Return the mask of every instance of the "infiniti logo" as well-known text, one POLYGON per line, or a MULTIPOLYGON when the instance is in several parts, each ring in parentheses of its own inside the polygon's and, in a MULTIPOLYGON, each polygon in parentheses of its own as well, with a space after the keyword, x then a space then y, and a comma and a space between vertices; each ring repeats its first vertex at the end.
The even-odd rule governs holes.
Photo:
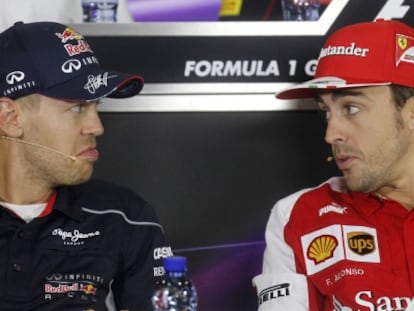
POLYGON ((82 66, 80 61, 76 59, 71 59, 67 61, 62 65, 62 71, 65 73, 72 73, 75 71, 76 71, 80 70, 81 66, 82 66))
POLYGON ((25 78, 25 74, 23 72, 19 71, 12 71, 14 72, 10 72, 6 77, 6 80, 8 84, 12 85, 18 82, 20 82, 25 78))
POLYGON ((46 280, 51 281, 58 281, 63 279, 63 278, 62 274, 56 273, 48 276, 46 276, 46 280))

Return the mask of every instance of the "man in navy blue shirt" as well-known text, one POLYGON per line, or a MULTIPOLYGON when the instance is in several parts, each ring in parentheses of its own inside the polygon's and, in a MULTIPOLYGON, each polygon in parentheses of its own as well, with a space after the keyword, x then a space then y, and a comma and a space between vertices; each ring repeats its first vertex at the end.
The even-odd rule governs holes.
POLYGON ((143 85, 143 79, 138 76, 103 69, 85 38, 75 30, 65 25, 50 22, 26 23, 19 22, 0 34, 0 247, 0 310, 42 310, 87 311, 116 310, 152 310, 150 299, 156 279, 162 272, 160 259, 171 254, 171 249, 165 245, 164 233, 151 206, 131 190, 100 181, 90 181, 94 164, 99 156, 95 137, 102 135, 104 130, 97 111, 99 100, 105 97, 122 98, 138 95, 143 85))

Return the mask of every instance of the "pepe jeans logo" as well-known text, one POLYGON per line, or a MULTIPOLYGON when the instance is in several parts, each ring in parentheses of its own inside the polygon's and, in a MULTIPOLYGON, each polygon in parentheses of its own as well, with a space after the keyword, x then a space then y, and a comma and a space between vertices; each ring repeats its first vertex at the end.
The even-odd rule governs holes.
POLYGON ((93 232, 83 233, 76 229, 72 231, 66 231, 60 228, 57 228, 52 231, 52 235, 60 237, 64 242, 65 245, 80 245, 84 244, 84 240, 92 238, 101 235, 100 231, 97 231, 99 230, 93 232))

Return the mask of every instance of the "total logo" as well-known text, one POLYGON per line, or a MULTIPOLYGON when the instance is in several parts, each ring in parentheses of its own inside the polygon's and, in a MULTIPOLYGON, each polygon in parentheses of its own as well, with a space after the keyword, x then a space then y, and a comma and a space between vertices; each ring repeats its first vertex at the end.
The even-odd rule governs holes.
POLYGON ((354 308, 347 306, 343 305, 337 297, 333 296, 334 311, 375 311, 379 310, 384 311, 404 311, 407 307, 414 299, 409 297, 394 297, 384 296, 376 297, 373 291, 369 290, 358 292, 355 296, 355 301, 356 307, 354 308))
POLYGON ((380 263, 380 256, 378 246, 377 232, 375 228, 361 226, 339 225, 331 225, 302 236, 301 240, 308 276, 323 270, 343 260, 348 260, 360 262, 380 263))

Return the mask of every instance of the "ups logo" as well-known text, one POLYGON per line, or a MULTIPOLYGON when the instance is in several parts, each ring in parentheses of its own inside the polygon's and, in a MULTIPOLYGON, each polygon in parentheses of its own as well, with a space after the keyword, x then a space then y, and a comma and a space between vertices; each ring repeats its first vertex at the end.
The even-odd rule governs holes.
POLYGON ((375 241, 374 236, 368 233, 364 232, 350 232, 348 233, 347 234, 347 239, 349 248, 355 253, 359 255, 366 255, 371 253, 375 251, 375 241))

